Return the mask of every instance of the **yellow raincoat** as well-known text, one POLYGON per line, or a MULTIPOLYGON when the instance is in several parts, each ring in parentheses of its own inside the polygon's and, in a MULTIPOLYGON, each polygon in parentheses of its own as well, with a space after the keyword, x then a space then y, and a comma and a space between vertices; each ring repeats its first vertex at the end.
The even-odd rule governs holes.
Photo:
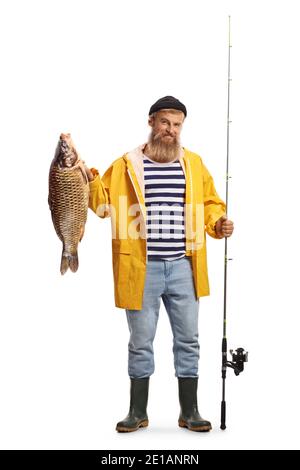
MULTIPOLYGON (((113 267, 115 306, 121 308, 138 310, 142 309, 147 259, 146 232, 146 214, 143 169, 143 151, 145 143, 132 151, 115 160, 101 178, 97 170, 91 169, 95 176, 94 180, 90 182, 90 190, 89 207, 101 218, 110 216, 112 224, 112 263, 113 267)), ((186 178, 185 219, 186 241, 186 255, 191 256, 192 262, 194 284, 196 297, 209 295, 209 287, 207 267, 206 242, 206 232, 214 238, 218 238, 215 231, 215 222, 226 213, 226 205, 219 197, 215 189, 213 179, 203 163, 201 157, 183 147, 179 159, 186 178)))

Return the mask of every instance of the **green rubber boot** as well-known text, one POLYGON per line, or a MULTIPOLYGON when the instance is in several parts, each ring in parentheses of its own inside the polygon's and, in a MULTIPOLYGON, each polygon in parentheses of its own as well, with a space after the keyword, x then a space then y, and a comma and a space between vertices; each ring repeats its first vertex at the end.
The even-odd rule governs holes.
POLYGON ((149 378, 135 379, 131 378, 130 397, 130 407, 129 412, 125 419, 117 423, 116 430, 119 432, 132 432, 137 430, 140 428, 148 426, 148 418, 146 409, 148 400, 149 378))
POLYGON ((189 378, 178 378, 179 392, 179 398, 181 410, 179 418, 178 423, 180 427, 184 427, 192 431, 204 432, 212 429, 211 423, 200 416, 198 409, 197 400, 197 396, 198 378, 191 377, 189 378))

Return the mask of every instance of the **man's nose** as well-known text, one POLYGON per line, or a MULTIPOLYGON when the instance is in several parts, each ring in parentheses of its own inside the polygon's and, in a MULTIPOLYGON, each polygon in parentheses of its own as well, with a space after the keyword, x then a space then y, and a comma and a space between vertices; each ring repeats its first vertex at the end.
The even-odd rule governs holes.
POLYGON ((167 130, 168 134, 173 135, 174 135, 175 129, 176 128, 171 125, 168 125, 167 130))

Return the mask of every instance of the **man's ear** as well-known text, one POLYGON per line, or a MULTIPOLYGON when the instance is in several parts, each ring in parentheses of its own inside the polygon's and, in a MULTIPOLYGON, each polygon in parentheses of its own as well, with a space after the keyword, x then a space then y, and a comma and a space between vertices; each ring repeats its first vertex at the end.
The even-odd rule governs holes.
POLYGON ((153 127, 154 123, 154 118, 153 117, 149 117, 148 121, 148 125, 151 127, 153 127))

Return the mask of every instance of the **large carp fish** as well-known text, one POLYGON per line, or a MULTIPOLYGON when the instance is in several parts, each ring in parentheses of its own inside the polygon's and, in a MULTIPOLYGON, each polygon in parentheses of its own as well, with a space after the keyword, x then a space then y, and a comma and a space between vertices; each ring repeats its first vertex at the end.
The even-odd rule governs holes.
POLYGON ((55 230, 63 245, 60 269, 61 274, 65 274, 69 267, 72 272, 76 272, 78 268, 78 255, 77 251, 79 242, 83 238, 88 209, 89 191, 89 184, 84 164, 76 150, 70 134, 62 134, 59 139, 53 160, 50 167, 49 178, 49 194, 48 201, 55 230))

